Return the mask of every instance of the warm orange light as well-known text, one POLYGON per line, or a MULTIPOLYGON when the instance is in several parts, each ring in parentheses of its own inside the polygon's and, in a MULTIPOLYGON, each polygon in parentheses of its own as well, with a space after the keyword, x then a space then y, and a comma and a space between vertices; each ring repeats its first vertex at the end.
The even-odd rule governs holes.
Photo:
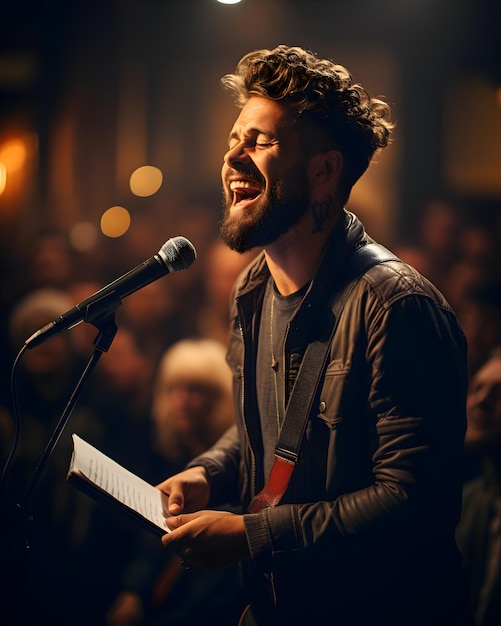
POLYGON ((496 90, 496 98, 498 106, 501 108, 501 87, 498 87, 496 90))
POLYGON ((7 169, 5 165, 1 160, 0 162, 0 195, 2 195, 5 190, 7 182, 7 169))
POLYGON ((145 197, 150 196, 157 192, 161 186, 163 181, 163 176, 162 172, 159 168, 152 166, 143 166, 136 169, 132 174, 129 182, 132 193, 138 196, 145 197))
POLYGON ((121 236, 126 233, 130 225, 131 220, 129 212, 124 207, 118 206, 114 206, 104 212, 101 218, 100 224, 102 233, 111 238, 116 238, 121 236))
POLYGON ((0 160, 2 161, 9 172, 19 171, 25 164, 27 156, 27 148, 25 142, 21 139, 11 139, 3 144, 0 148, 0 160))

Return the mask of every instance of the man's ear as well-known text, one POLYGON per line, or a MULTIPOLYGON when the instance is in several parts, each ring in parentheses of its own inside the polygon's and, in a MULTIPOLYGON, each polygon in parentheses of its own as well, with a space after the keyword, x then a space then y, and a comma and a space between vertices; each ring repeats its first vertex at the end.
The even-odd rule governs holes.
POLYGON ((343 157, 340 151, 336 150, 330 150, 326 152, 318 153, 311 157, 308 168, 308 172, 311 188, 328 183, 336 183, 342 171, 343 163, 343 157))

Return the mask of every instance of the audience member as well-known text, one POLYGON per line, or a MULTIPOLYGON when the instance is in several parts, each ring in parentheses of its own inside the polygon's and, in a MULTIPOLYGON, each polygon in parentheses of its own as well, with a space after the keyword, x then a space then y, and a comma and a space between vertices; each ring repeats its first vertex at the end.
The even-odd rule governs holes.
POLYGON ((477 289, 495 279, 497 269, 496 264, 496 256, 493 239, 487 230, 476 225, 466 225, 458 235, 457 252, 455 259, 451 264, 445 280, 444 291, 446 296, 458 315, 461 316, 462 310, 468 307, 477 289))
POLYGON ((57 230, 49 230, 37 233, 33 243, 33 248, 27 257, 28 261, 27 272, 28 283, 32 289, 49 287, 65 289, 74 278, 75 274, 75 254, 70 244, 66 234, 57 230))
MULTIPOLYGON (((213 444, 234 421, 230 371, 225 360, 225 350, 222 344, 212 339, 189 339, 178 341, 166 351, 158 368, 152 405, 152 442, 157 478, 178 471, 195 455, 213 444)), ((193 570, 183 570, 176 555, 162 552, 157 544, 146 540, 135 560, 131 562, 123 581, 123 590, 116 599, 108 614, 108 625, 113 626, 130 626, 139 624, 188 626, 201 622, 223 626, 237 623, 237 617, 241 610, 241 601, 237 570, 233 567, 214 573, 193 570)))
POLYGON ((468 361, 470 376, 474 375, 477 370, 487 358, 492 346, 501 342, 501 318, 500 283, 494 283, 490 285, 481 284, 472 289, 470 298, 464 302, 458 315, 468 343, 468 361))
POLYGON ((117 311, 117 318, 119 327, 126 326, 131 330, 142 350, 153 359, 156 364, 164 350, 177 340, 183 333, 183 302, 179 301, 174 290, 173 281, 177 278, 178 274, 171 276, 165 277, 149 284, 127 297, 117 311))
POLYGON ((106 452, 120 463, 127 465, 128 469, 146 479, 152 478, 147 472, 150 466, 151 440, 151 426, 149 418, 151 407, 151 397, 156 360, 144 351, 135 333, 125 325, 120 325, 108 352, 101 359, 95 373, 103 392, 97 402, 100 414, 107 424, 109 433, 106 444, 106 452))
MULTIPOLYGON (((20 299, 34 290, 43 288, 66 289, 70 281, 74 279, 75 273, 75 256, 66 234, 58 229, 48 228, 35 233, 21 233, 15 247, 10 250, 10 257, 4 250, 5 267, 2 273, 2 286, 0 298, 0 342, 3 358, 0 362, 0 403, 7 403, 10 390, 6 382, 9 378, 9 368, 15 355, 9 337, 9 319, 12 309, 20 299)), ((21 346, 14 346, 15 350, 21 346)))
POLYGON ((178 211, 176 220, 171 226, 176 233, 189 239, 193 244, 197 253, 197 258, 188 271, 178 273, 171 282, 176 301, 181 309, 182 322, 180 334, 178 338, 198 335, 197 323, 200 307, 203 306, 206 296, 205 278, 206 274, 205 265, 209 249, 217 234, 217 221, 215 209, 203 203, 197 203, 191 202, 178 211))
MULTIPOLYGON (((40 460, 83 370, 85 363, 74 343, 75 335, 71 331, 61 333, 22 355, 16 379, 21 422, 20 437, 6 485, 5 514, 10 516, 18 512, 16 504, 23 504, 22 516, 26 526, 26 539, 30 547, 26 567, 26 584, 16 590, 20 597, 8 598, 18 606, 18 612, 27 611, 23 624, 42 626, 57 626, 98 624, 98 618, 116 591, 114 583, 127 556, 127 550, 115 543, 119 536, 126 546, 131 542, 128 526, 117 523, 117 517, 99 509, 93 501, 68 485, 65 480, 72 452, 71 432, 76 432, 98 448, 105 444, 107 434, 106 417, 96 414, 94 395, 101 395, 97 378, 83 390, 55 447, 40 475, 29 498, 24 497, 40 460), (98 554, 101 561, 96 568, 98 554)), ((35 331, 71 308, 72 300, 65 291, 46 288, 29 293, 14 306, 10 320, 10 339, 17 349, 35 331)), ((5 406, 2 411, 8 416, 10 436, 14 429, 13 406, 5 406)))
POLYGON ((426 205, 419 223, 417 240, 414 244, 395 246, 398 256, 417 269, 439 287, 454 310, 466 336, 468 344, 468 364, 471 375, 485 360, 491 347, 501 340, 501 301, 495 294, 501 283, 501 256, 496 248, 495 235, 483 221, 481 216, 468 217, 451 202, 435 200, 426 205))
POLYGON ((430 201, 425 205, 417 227, 417 240, 410 245, 395 246, 394 250, 401 259, 410 264, 435 284, 446 296, 446 278, 450 268, 456 257, 457 249, 457 240, 461 225, 461 220, 459 210, 452 202, 437 198, 430 201))
POLYGON ((231 289, 237 277, 256 255, 254 250, 241 254, 230 249, 219 239, 215 239, 207 251, 204 263, 204 274, 205 302, 200 308, 198 314, 197 329, 200 336, 213 338, 226 344, 228 336, 229 324, 229 306, 231 289))
MULTIPOLYGON (((82 323, 72 328, 71 332, 75 335, 74 340, 77 347, 80 350, 83 357, 89 358, 94 348, 94 341, 98 335, 98 331, 96 327, 89 323, 82 323)), ((73 302, 73 306, 82 302, 87 298, 93 295, 105 285, 100 282, 92 280, 76 280, 71 282, 67 290, 73 302)))
POLYGON ((468 423, 465 444, 470 452, 478 455, 481 460, 483 470, 480 475, 466 482, 464 490, 462 518, 457 530, 458 543, 463 555, 463 565, 475 614, 475 626, 498 626, 501 622, 501 347, 498 347, 474 376, 471 382, 467 401, 468 423))

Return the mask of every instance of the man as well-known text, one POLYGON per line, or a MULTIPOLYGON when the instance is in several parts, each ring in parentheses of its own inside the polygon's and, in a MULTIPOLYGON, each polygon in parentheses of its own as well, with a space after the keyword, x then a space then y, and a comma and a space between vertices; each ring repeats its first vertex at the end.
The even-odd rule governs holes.
POLYGON ((492 626, 501 624, 501 348, 498 347, 476 373, 471 382, 467 400, 468 426, 466 436, 466 448, 474 455, 478 455, 482 462, 483 471, 465 484, 462 516, 457 531, 458 542, 464 557, 463 565, 475 613, 475 626, 492 626))
POLYGON ((308 345, 315 345, 329 333, 328 325, 356 250, 374 247, 357 218, 344 209, 352 187, 368 166, 374 153, 388 143, 391 127, 388 104, 369 97, 344 68, 301 49, 280 46, 274 50, 260 50, 246 55, 222 83, 233 92, 241 111, 231 131, 221 174, 226 208, 220 231, 227 246, 240 252, 257 247, 265 248, 235 285, 227 359, 233 371, 237 424, 209 451, 195 459, 186 470, 158 485, 170 497, 168 526, 173 530, 162 541, 178 553, 187 567, 215 568, 240 561, 251 604, 243 618, 243 624, 283 624, 332 623, 338 626, 374 624, 407 625, 460 624, 460 560, 454 536, 461 505, 461 468, 465 426, 466 367, 464 337, 444 297, 413 269, 396 259, 375 264, 352 288, 338 322, 303 435, 299 457, 280 503, 257 510, 253 499, 262 490, 276 461, 275 450, 294 383, 303 380, 311 368, 298 372, 308 345), (206 510, 232 496, 254 511, 241 515, 206 510))

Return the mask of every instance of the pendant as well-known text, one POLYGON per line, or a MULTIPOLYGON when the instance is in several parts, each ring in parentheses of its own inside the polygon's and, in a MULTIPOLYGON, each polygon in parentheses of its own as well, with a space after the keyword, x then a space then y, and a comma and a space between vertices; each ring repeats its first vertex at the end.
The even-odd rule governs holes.
POLYGON ((271 365, 272 369, 276 372, 278 369, 278 361, 274 358, 276 357, 272 356, 272 361, 271 365))

